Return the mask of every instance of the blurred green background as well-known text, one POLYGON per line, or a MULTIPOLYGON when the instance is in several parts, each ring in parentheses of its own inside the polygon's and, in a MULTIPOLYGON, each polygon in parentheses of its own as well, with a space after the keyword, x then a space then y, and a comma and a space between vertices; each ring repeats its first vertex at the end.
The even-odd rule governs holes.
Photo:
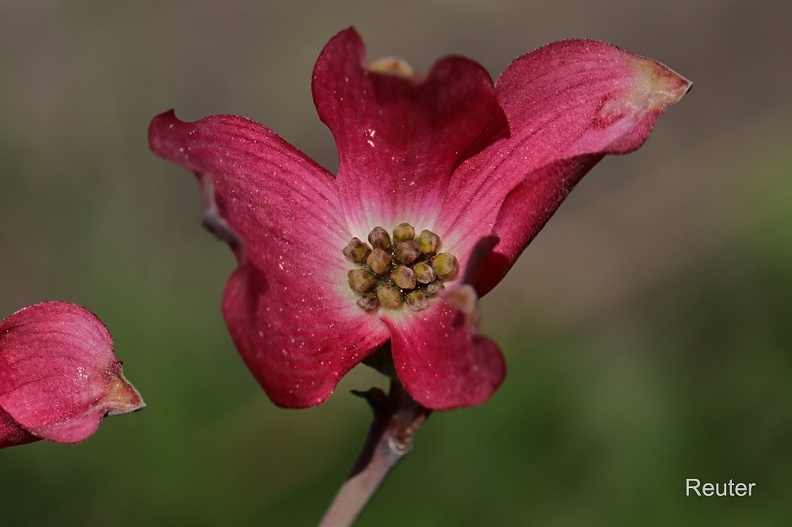
POLYGON ((360 526, 546 526, 789 525, 792 520, 792 272, 792 70, 790 66, 792 7, 789 1, 671 0, 661 2, 561 0, 419 1, 162 1, 109 2, 0 0, 0 317, 44 299, 67 299, 89 306, 109 326, 127 374, 149 404, 144 412, 105 421, 96 435, 78 447, 39 443, 0 451, 0 526, 311 525, 317 522, 352 463, 370 421, 369 409, 347 392, 384 383, 368 370, 354 370, 326 405, 305 411, 277 410, 263 395, 236 355, 222 322, 219 303, 224 283, 234 264, 230 251, 200 228, 200 193, 190 174, 149 154, 145 131, 152 116, 171 107, 186 121, 214 113, 237 113, 262 121, 330 169, 336 164, 333 141, 315 115, 310 95, 311 67, 323 44, 340 29, 354 24, 368 43, 370 58, 398 54, 424 72, 438 56, 458 52, 480 61, 495 77, 513 58, 552 40, 577 37, 599 38, 664 62, 696 83, 692 92, 661 119, 648 143, 632 156, 605 159, 579 186, 502 284, 483 301, 484 330, 501 344, 511 368, 506 383, 490 402, 474 409, 434 415, 417 437, 415 450, 394 472, 361 518, 360 526), (685 498, 685 478, 716 482, 756 482, 751 498, 685 498))

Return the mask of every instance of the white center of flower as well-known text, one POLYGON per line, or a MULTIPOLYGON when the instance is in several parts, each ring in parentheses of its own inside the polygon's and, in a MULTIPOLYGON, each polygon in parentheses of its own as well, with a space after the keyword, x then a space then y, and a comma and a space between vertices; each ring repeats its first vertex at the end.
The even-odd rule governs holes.
POLYGON ((382 226, 376 226, 368 235, 368 244, 355 237, 343 250, 344 255, 357 266, 348 272, 349 287, 360 295, 356 303, 367 312, 374 313, 380 308, 397 309, 405 302, 412 310, 419 311, 428 307, 430 299, 443 289, 445 282, 453 278, 458 269, 456 257, 450 253, 438 252, 442 243, 437 235, 425 229, 417 237, 412 225, 403 222, 394 228, 392 237, 382 226))

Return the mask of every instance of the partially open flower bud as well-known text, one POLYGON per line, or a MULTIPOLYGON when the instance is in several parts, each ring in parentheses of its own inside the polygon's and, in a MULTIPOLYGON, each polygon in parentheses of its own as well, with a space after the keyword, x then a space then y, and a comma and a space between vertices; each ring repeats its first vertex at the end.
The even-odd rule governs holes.
POLYGON ((93 434, 104 416, 133 412, 145 406, 138 392, 123 376, 121 364, 114 355, 112 340, 105 326, 88 309, 66 302, 43 302, 18 311, 0 322, 0 448, 27 443, 41 439, 62 443, 78 443, 93 434))

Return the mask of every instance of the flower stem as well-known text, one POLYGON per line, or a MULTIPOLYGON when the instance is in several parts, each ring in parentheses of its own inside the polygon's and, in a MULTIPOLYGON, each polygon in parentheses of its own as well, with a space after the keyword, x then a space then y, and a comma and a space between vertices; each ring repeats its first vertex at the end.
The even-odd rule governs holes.
POLYGON ((374 413, 374 419, 363 447, 348 478, 341 487, 318 527, 348 527, 352 525, 390 471, 411 449, 413 436, 422 425, 431 412, 413 400, 397 380, 391 380, 390 393, 386 395, 381 389, 373 388, 365 392, 353 392, 367 400, 374 413))

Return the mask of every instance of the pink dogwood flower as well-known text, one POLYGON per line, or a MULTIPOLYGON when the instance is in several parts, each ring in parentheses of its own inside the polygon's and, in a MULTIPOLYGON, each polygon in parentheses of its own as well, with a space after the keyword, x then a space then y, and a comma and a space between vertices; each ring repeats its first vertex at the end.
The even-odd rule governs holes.
POLYGON ((598 41, 572 40, 554 43, 514 60, 495 83, 479 64, 455 55, 438 61, 425 76, 416 75, 403 60, 392 58, 366 64, 363 42, 353 28, 336 35, 321 52, 313 72, 313 98, 320 117, 334 135, 339 155, 338 175, 334 176, 261 124, 236 116, 212 116, 193 123, 179 121, 171 110, 154 118, 148 135, 153 152, 194 171, 205 192, 205 222, 230 244, 239 262, 224 291, 223 313, 233 340, 250 370, 274 402, 283 407, 307 407, 324 402, 344 374, 384 345, 389 345, 396 374, 414 400, 432 410, 477 405, 490 397, 505 378, 504 360, 496 344, 478 332, 476 301, 502 279, 521 253, 581 177, 605 155, 631 152, 645 141, 657 117, 687 91, 691 83, 659 63, 598 41))
POLYGON ((113 344, 107 329, 95 315, 81 306, 66 302, 51 301, 37 304, 17 311, 0 322, 0 448, 28 443, 43 439, 59 443, 76 443, 84 440, 94 433, 103 417, 135 411, 145 406, 138 392, 123 376, 121 364, 113 354, 113 344))

